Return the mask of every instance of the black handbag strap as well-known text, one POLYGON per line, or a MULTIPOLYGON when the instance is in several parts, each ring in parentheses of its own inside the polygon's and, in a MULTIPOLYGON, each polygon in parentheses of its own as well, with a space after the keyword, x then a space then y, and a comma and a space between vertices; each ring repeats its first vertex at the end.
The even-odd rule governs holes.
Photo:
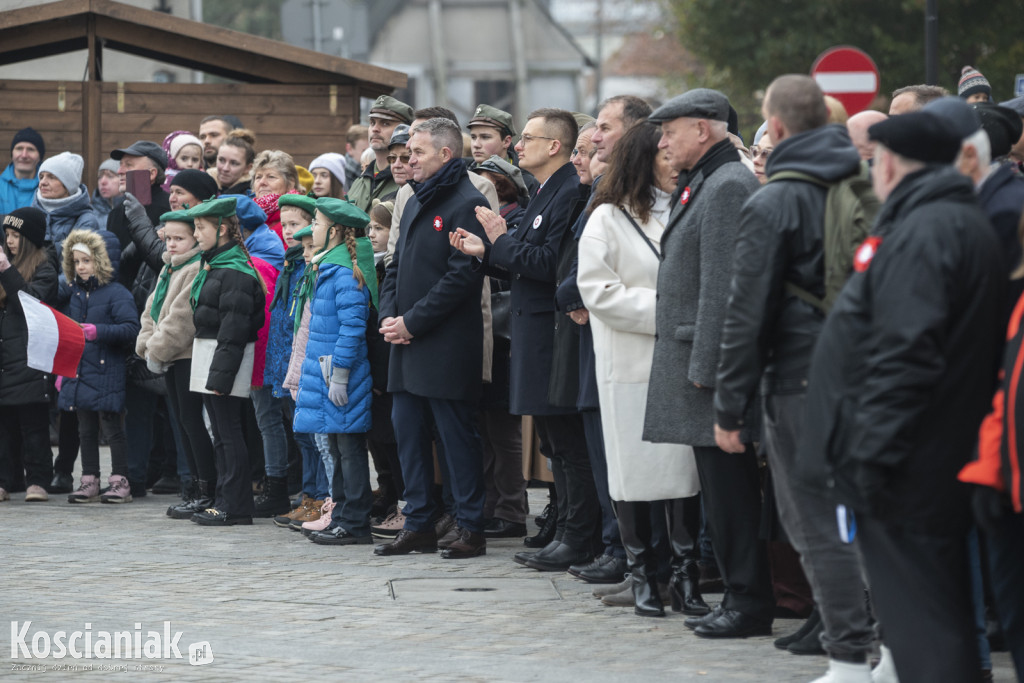
POLYGON ((619 207, 630 223, 644 240, 657 258, 660 260, 661 257, 659 252, 649 237, 644 232, 634 219, 623 207, 619 207))

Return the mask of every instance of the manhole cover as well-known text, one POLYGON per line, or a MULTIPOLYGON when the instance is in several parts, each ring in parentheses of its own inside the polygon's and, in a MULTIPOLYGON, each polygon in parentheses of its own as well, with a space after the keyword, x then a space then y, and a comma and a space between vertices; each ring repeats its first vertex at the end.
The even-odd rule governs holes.
POLYGON ((393 598, 397 600, 419 602, 523 602, 557 600, 562 598, 549 579, 467 578, 452 578, 450 579, 394 579, 389 582, 393 598))

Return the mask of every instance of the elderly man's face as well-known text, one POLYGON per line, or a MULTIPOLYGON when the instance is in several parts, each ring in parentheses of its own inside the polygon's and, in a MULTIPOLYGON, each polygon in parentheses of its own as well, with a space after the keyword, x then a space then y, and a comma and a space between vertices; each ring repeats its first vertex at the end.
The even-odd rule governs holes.
POLYGON ((29 178, 34 177, 41 158, 39 151, 32 143, 26 142, 19 142, 12 150, 12 159, 16 176, 20 178, 29 178))
POLYGON ((913 93, 907 92, 897 96, 892 100, 888 114, 891 116, 909 113, 920 109, 917 103, 917 98, 913 93))
POLYGON ((700 119, 683 117, 661 123, 662 135, 657 147, 666 151, 669 165, 677 172, 691 169, 701 157, 703 152, 700 145, 700 119))

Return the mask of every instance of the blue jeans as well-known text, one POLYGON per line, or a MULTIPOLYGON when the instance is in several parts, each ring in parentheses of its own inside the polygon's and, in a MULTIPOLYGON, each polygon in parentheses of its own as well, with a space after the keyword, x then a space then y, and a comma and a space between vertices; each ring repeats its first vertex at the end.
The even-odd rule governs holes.
POLYGON ((999 521, 992 533, 986 535, 994 607, 1003 630, 1004 636, 1014 662, 1018 681, 1024 681, 1024 583, 1021 579, 1024 574, 1024 514, 1007 511, 999 521))
POLYGON ((485 525, 483 513, 485 494, 483 479, 483 447, 476 425, 476 408, 471 402, 429 398, 398 391, 393 396, 392 414, 405 488, 406 507, 402 510, 406 517, 405 527, 412 531, 427 531, 440 513, 432 495, 433 483, 433 459, 431 447, 431 416, 435 422, 444 453, 444 463, 454 502, 454 516, 460 527, 472 532, 482 532, 485 525))
MULTIPOLYGON (((313 434, 293 432, 293 436, 301 455, 302 461, 302 491, 316 500, 323 500, 330 495, 330 481, 327 477, 325 468, 313 434)), ((293 420, 295 411, 295 403, 289 394, 280 398, 285 413, 293 420)))
POLYGON ((329 457, 333 463, 332 497, 335 505, 332 514, 332 525, 339 525, 354 536, 366 536, 370 535, 369 524, 369 515, 372 504, 372 493, 369 470, 369 456, 366 446, 365 434, 316 434, 315 438, 322 455, 329 457))
POLYGON ((287 476, 288 458, 288 445, 283 420, 281 399, 273 397, 271 386, 264 386, 250 389, 250 398, 252 399, 258 425, 264 446, 265 470, 268 477, 282 478, 287 476))

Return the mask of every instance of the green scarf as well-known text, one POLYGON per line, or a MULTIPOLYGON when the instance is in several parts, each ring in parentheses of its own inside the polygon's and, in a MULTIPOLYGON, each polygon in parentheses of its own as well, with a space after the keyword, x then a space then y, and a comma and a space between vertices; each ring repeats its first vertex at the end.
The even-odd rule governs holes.
MULTIPOLYGON (((323 264, 333 264, 352 269, 352 262, 347 247, 343 242, 325 253, 320 252, 314 262, 308 265, 300 282, 291 313, 294 318, 294 330, 296 334, 301 326, 302 313, 306 303, 314 295, 319 267, 323 264)), ((367 237, 356 238, 356 252, 357 262, 366 282, 374 308, 378 308, 378 286, 372 244, 367 237)))
POLYGON ((234 243, 231 247, 207 259, 207 252, 203 253, 204 265, 199 271, 192 285, 190 295, 190 303, 194 312, 197 306, 200 294, 207 277, 209 271, 215 268, 226 268, 249 274, 262 284, 262 280, 246 253, 238 243, 234 243))
POLYGON ((159 316, 167 294, 172 273, 180 270, 197 261, 201 258, 201 253, 197 252, 190 259, 183 263, 176 266, 168 264, 162 270, 154 292, 154 296, 151 311, 151 317, 154 322, 158 322, 159 316))
POLYGON ((274 295, 271 304, 272 309, 281 300, 285 298, 287 294, 288 283, 292 274, 297 266, 302 260, 302 245, 297 245, 286 250, 283 267, 276 282, 274 295))

